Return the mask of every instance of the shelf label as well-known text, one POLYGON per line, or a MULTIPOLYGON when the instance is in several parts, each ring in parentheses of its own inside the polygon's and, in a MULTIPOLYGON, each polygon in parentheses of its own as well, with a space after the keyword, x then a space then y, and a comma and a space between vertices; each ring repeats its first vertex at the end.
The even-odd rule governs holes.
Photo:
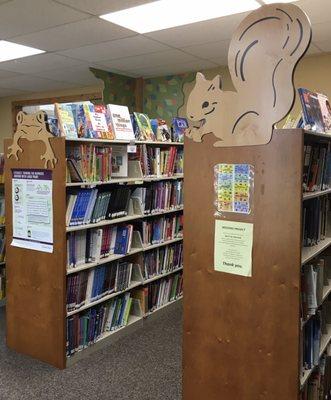
POLYGON ((214 259, 214 270, 248 277, 252 277, 252 258, 253 236, 253 224, 223 220, 215 220, 214 259))

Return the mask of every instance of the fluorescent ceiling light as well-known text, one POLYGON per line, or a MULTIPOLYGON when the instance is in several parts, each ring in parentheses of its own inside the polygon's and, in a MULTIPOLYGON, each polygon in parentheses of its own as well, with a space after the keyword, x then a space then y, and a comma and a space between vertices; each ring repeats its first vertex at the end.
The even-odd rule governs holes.
POLYGON ((267 4, 280 3, 291 3, 299 0, 262 0, 263 2, 263 3, 267 4))
POLYGON ((100 16, 103 19, 139 33, 145 33, 207 20, 257 9, 260 5, 256 0, 205 0, 201 1, 195 0, 160 0, 100 16))
POLYGON ((45 51, 26 46, 2 40, 0 40, 0 62, 21 58, 37 54, 44 53, 45 51))

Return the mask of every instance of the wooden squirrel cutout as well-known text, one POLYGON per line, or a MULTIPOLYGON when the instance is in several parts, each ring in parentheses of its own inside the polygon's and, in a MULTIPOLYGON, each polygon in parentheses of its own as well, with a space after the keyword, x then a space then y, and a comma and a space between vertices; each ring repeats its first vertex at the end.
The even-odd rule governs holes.
POLYGON ((29 141, 41 141, 46 145, 46 150, 44 154, 40 156, 40 159, 44 161, 45 168, 47 168, 49 163, 50 167, 54 168, 57 161, 50 143, 49 139, 54 137, 48 130, 46 123, 46 114, 44 111, 40 111, 34 114, 29 115, 22 111, 20 111, 17 115, 16 119, 17 123, 17 128, 15 132, 13 138, 13 144, 8 147, 8 151, 7 158, 13 156, 18 160, 19 153, 23 151, 18 142, 21 139, 26 139, 29 141))
POLYGON ((223 91, 221 87, 221 79, 218 75, 212 80, 207 80, 201 72, 197 73, 195 86, 189 95, 187 103, 187 117, 194 122, 193 126, 187 130, 186 135, 197 142, 201 142, 204 135, 213 133, 219 140, 213 144, 217 147, 254 145, 266 144, 271 140, 273 125, 285 117, 292 108, 295 97, 295 90, 293 79, 295 67, 309 46, 311 39, 311 26, 307 15, 297 6, 293 4, 276 3, 262 6, 248 15, 237 28, 231 40, 228 56, 229 71, 236 91, 223 91))

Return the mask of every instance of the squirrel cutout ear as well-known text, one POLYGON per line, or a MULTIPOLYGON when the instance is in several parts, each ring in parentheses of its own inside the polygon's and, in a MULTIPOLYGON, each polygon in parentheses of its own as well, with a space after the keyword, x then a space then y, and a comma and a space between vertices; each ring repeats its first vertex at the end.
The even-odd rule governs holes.
POLYGON ((196 77, 196 83, 202 82, 206 80, 204 75, 200 72, 197 72, 196 77))
POLYGON ((222 89, 222 80, 220 75, 216 75, 214 79, 213 78, 212 82, 216 89, 217 88, 222 89))
POLYGON ((16 120, 17 124, 21 124, 23 121, 25 113, 23 111, 19 111, 16 117, 16 120))

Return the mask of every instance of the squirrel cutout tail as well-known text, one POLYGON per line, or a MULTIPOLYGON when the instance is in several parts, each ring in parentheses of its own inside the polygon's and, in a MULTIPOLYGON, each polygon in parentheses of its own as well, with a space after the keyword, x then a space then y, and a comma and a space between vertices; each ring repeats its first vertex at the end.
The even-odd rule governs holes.
POLYGON ((213 145, 218 146, 232 146, 265 144, 270 141, 274 124, 284 118, 293 106, 295 95, 293 76, 296 65, 306 51, 311 41, 311 29, 310 22, 307 16, 298 6, 288 3, 277 3, 262 6, 250 13, 239 25, 232 37, 228 55, 229 70, 236 92, 222 91, 220 77, 216 77, 211 81, 206 80, 202 73, 197 73, 196 84, 189 96, 187 103, 187 117, 194 121, 203 121, 200 128, 187 133, 193 140, 200 141, 204 134, 212 133, 220 140, 213 145))

